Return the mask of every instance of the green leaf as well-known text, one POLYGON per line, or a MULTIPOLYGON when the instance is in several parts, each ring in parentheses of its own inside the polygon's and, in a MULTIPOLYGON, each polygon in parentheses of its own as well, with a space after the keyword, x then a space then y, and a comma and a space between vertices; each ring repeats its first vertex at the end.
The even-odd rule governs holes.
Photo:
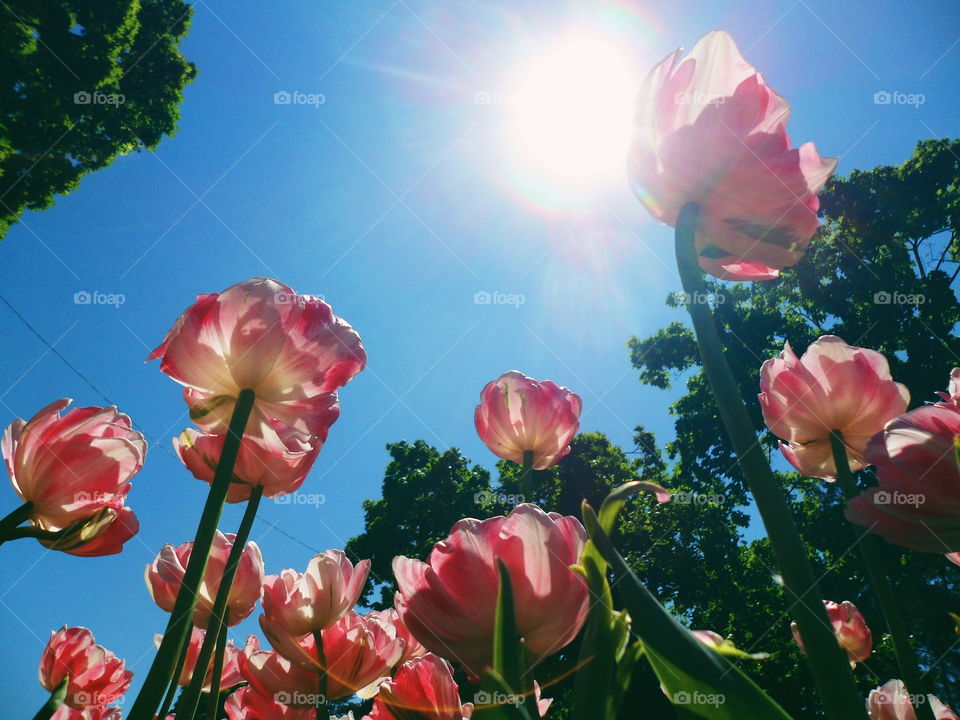
POLYGON ((597 550, 611 567, 618 580, 617 584, 633 622, 633 631, 643 644, 646 655, 669 697, 682 717, 715 720, 789 720, 790 716, 749 678, 724 657, 708 648, 663 608, 632 571, 610 541, 592 507, 584 505, 584 522, 589 535, 597 550))

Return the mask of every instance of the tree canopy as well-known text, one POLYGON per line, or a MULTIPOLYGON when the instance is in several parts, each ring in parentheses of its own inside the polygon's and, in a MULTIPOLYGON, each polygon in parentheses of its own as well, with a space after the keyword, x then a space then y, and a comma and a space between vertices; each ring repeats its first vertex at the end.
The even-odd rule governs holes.
POLYGON ((182 0, 9 0, 0 11, 0 105, 3 111, 0 127, 0 239, 25 211, 50 207, 56 195, 71 192, 85 174, 109 165, 116 157, 143 147, 155 148, 164 136, 175 133, 184 86, 196 76, 196 68, 180 54, 179 44, 188 29, 193 7, 182 0))

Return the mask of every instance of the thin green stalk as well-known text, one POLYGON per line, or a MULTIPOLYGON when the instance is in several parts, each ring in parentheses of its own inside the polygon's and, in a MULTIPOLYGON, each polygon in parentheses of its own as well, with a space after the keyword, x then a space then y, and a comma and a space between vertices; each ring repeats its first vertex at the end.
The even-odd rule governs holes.
POLYGON ((25 502, 11 512, 0 520, 0 537, 3 540, 9 539, 5 536, 22 523, 28 519, 33 508, 33 502, 25 502))
POLYGON ((534 454, 532 450, 525 450, 523 453, 523 460, 519 483, 520 489, 520 494, 525 502, 535 502, 533 482, 533 456, 534 454))
POLYGON ((49 720, 57 710, 63 703, 65 698, 69 680, 69 676, 65 675, 56 688, 52 691, 50 696, 47 701, 34 716, 33 720, 49 720))
POLYGON ((328 676, 327 663, 322 641, 322 632, 318 630, 312 633, 315 641, 317 656, 317 660, 321 669, 318 682, 318 695, 315 699, 315 716, 316 720, 329 720, 329 711, 327 703, 328 676))
POLYGON ((165 720, 168 714, 179 687, 179 680, 186 662, 187 655, 189 651, 189 640, 182 647, 166 694, 160 707, 157 717, 160 720, 165 720))
POLYGON ((795 599, 796 619, 806 647, 808 663, 828 717, 834 720, 866 720, 867 716, 863 699, 856 685, 847 659, 831 630, 822 595, 814 575, 805 546, 792 516, 785 492, 774 476, 762 447, 757 441, 752 422, 726 359, 713 314, 708 304, 694 301, 707 297, 695 245, 699 207, 691 202, 681 209, 676 226, 676 257, 684 290, 692 300, 686 304, 695 330, 702 363, 727 433, 738 456, 739 462, 766 529, 788 592, 795 599))
MULTIPOLYGON (((926 697, 927 693, 920 672, 918 660, 893 587, 883 565, 876 537, 868 534, 861 539, 859 546, 869 579, 891 636, 902 679, 910 697, 926 697)), ((846 502, 857 496, 859 492, 850 469, 845 443, 841 431, 832 431, 831 443, 838 481, 846 502)), ((913 705, 918 720, 936 720, 929 702, 918 702, 913 705)))
POLYGON ((153 720, 154 714, 171 681, 173 669, 183 646, 188 640, 197 599, 197 591, 204 575, 209 554, 229 487, 244 430, 256 399, 253 390, 243 389, 238 395, 221 455, 201 517, 184 578, 160 646, 142 687, 128 715, 128 720, 153 720))
POLYGON ((228 629, 225 624, 221 624, 214 654, 214 659, 211 676, 211 684, 208 711, 206 716, 208 720, 217 720, 220 701, 221 677, 223 672, 224 658, 226 650, 226 645, 228 633, 228 629))
POLYGON ((221 634, 221 629, 226 627, 229 596, 238 567, 263 494, 263 486, 254 486, 242 519, 226 562, 223 575, 214 602, 209 625, 200 649, 191 681, 182 695, 177 708, 178 720, 193 720, 196 714, 205 678, 205 669, 209 667, 214 651, 221 634))

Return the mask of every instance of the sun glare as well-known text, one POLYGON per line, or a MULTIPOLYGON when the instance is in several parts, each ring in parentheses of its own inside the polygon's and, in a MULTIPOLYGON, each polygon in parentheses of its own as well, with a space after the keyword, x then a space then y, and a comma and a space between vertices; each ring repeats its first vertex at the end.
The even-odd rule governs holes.
POLYGON ((533 172, 552 183, 571 187, 604 184, 606 180, 622 181, 625 156, 629 142, 633 97, 637 89, 637 77, 628 54, 618 51, 614 44, 600 37, 574 36, 565 39, 534 57, 528 66, 521 69, 515 101, 510 106, 509 131, 517 150, 533 172))

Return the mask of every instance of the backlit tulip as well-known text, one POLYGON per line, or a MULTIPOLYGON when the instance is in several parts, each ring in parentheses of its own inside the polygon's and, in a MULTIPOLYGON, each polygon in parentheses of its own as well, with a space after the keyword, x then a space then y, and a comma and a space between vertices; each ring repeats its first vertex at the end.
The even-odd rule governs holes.
POLYGON ((119 508, 130 489, 130 480, 142 467, 146 451, 143 435, 132 429, 130 418, 112 406, 75 408, 61 416, 60 412, 70 404, 71 400, 63 399, 49 405, 27 422, 17 419, 7 427, 3 437, 2 450, 13 487, 22 500, 32 504, 29 519, 42 530, 57 531, 89 518, 107 507, 119 508))
POLYGON ((486 385, 481 393, 481 401, 475 411, 475 424, 479 436, 491 451, 499 457, 522 465, 525 450, 533 452, 533 468, 539 470, 553 466, 570 451, 569 444, 577 432, 582 404, 580 397, 567 389, 550 381, 536 381, 517 371, 510 371, 486 385))
POLYGON ((133 673, 125 669, 125 662, 108 650, 96 644, 92 631, 82 627, 64 628, 52 633, 40 660, 39 675, 41 685, 50 692, 56 689, 64 677, 68 678, 64 702, 72 708, 81 709, 101 707, 115 701, 125 693, 130 685, 133 673))
POLYGON ((403 643, 403 653, 395 665, 399 666, 411 659, 425 655, 428 651, 410 632, 395 609, 389 608, 382 611, 371 611, 365 617, 378 622, 382 625, 391 627, 396 635, 403 643))
POLYGON ((259 692, 254 687, 248 686, 240 689, 230 695, 225 704, 224 709, 229 720, 315 720, 316 715, 313 707, 305 708, 295 708, 276 701, 272 695, 265 695, 259 692))
POLYGON ((51 549, 60 550, 69 554, 86 557, 113 555, 121 552, 125 543, 139 532, 139 521, 133 510, 124 506, 121 501, 119 510, 109 507, 102 510, 89 521, 53 541, 40 539, 41 544, 51 549))
MULTIPOLYGON (((199 628, 193 626, 190 638, 185 662, 178 680, 178 684, 185 687, 189 685, 193 675, 206 632, 199 628)), ((220 687, 224 689, 231 687, 243 681, 239 671, 238 657, 242 650, 234 647, 232 640, 227 641, 222 668, 220 687)), ((205 672, 204 691, 210 691, 214 658, 211 657, 210 663, 205 672)), ((253 650, 259 649, 256 638, 251 636, 252 644, 247 646, 253 650)), ((163 636, 158 634, 154 636, 155 645, 159 648, 163 636)))
POLYGON ((266 615, 292 635, 301 635, 328 627, 341 618, 352 609, 364 587, 370 568, 370 560, 361 560, 355 567, 341 550, 328 550, 311 558, 306 569, 302 574, 290 569, 285 570, 279 575, 269 575, 264 580, 262 604, 266 615))
POLYGON ((449 662, 432 654, 428 654, 411 660, 400 666, 394 676, 381 685, 370 716, 371 720, 396 720, 400 718, 414 717, 424 720, 462 720, 471 716, 473 704, 462 705, 458 687, 453 678, 453 672, 449 662))
POLYGON ((759 400, 767 427, 781 439, 780 448, 787 460, 804 475, 832 480, 837 476, 830 439, 831 430, 842 431, 851 471, 857 471, 869 463, 864 457, 864 452, 871 437, 881 430, 887 422, 905 411, 909 401, 909 393, 905 386, 892 380, 885 356, 875 351, 847 345, 842 339, 830 335, 821 337, 809 346, 801 358, 797 358, 788 342, 778 358, 765 361, 761 368, 759 400))
POLYGON ((762 76, 744 60, 732 38, 724 31, 713 31, 700 39, 685 59, 679 49, 658 64, 645 79, 636 102, 633 139, 628 161, 628 174, 638 198, 657 220, 673 227, 683 204, 696 203, 701 207, 695 242, 702 268, 720 279, 759 280, 776 277, 781 269, 798 263, 817 228, 818 192, 838 164, 835 158, 821 158, 811 142, 792 150, 786 130, 790 104, 767 86, 762 76))
POLYGON ((270 428, 283 428, 282 436, 295 431, 307 443, 315 436, 323 437, 337 417, 338 405, 327 396, 344 385, 365 366, 366 356, 358 334, 321 299, 296 293, 289 287, 273 279, 256 278, 236 284, 221 293, 199 295, 195 304, 188 308, 148 359, 161 358, 161 370, 186 388, 185 395, 192 419, 204 432, 225 435, 237 397, 242 389, 253 390, 257 399, 245 434, 264 438, 270 428))
MULTIPOLYGON (((332 700, 346 697, 370 685, 390 672, 403 652, 403 645, 394 632, 375 621, 350 610, 346 615, 321 632, 327 676, 327 697, 332 700)), ((313 678, 311 687, 315 687, 320 668, 313 633, 297 638, 265 615, 260 616, 261 627, 276 651, 276 658, 254 653, 247 656, 246 669, 241 659, 241 672, 254 684, 274 691, 291 687, 300 688, 307 672, 313 678), (282 679, 285 685, 275 685, 282 679)))
POLYGON ((960 392, 955 381, 958 371, 954 370, 950 396, 947 401, 918 408, 892 420, 870 441, 865 454, 866 461, 876 466, 879 487, 871 488, 848 502, 845 514, 850 521, 864 526, 892 543, 925 552, 944 553, 960 551, 960 474, 954 442, 960 434, 960 392))
MULTIPOLYGON (((243 436, 226 499, 230 504, 248 500, 253 486, 263 486, 264 497, 273 497, 294 492, 302 485, 322 446, 327 431, 305 443, 294 433, 287 433, 285 441, 272 429, 263 429, 260 437, 243 436)), ((175 450, 186 467, 197 478, 211 485, 226 436, 199 432, 189 427, 173 440, 175 450)), ((336 393, 323 396, 330 402, 337 402, 336 393)))
POLYGON ((455 523, 448 538, 435 546, 426 563, 398 555, 392 565, 400 591, 394 601, 401 618, 416 638, 431 652, 464 665, 470 674, 478 676, 492 661, 492 642, 499 585, 498 560, 503 560, 511 578, 518 629, 531 662, 557 652, 574 639, 583 624, 588 607, 588 592, 583 579, 568 568, 576 563, 587 536, 578 519, 545 512, 535 505, 521 504, 508 515, 483 520, 465 519, 455 523))
MULTIPOLYGON (((155 602, 164 610, 171 612, 181 585, 193 545, 191 541, 175 547, 169 544, 164 546, 152 564, 146 566, 145 577, 148 588, 155 602)), ((252 541, 247 543, 242 553, 228 599, 226 625, 233 626, 240 622, 250 614, 259 600, 264 576, 263 560, 258 546, 252 541)), ((236 535, 217 532, 211 550, 204 577, 197 594, 197 603, 193 618, 194 624, 205 629, 210 621, 217 592, 236 535)))
MULTIPOLYGON (((863 662, 869 657, 872 651, 872 634, 863 617, 855 605, 846 600, 839 604, 829 601, 824 601, 831 625, 840 646, 846 651, 852 668, 859 662, 863 662)), ((803 651, 804 646, 796 623, 792 623, 791 628, 796 641, 803 651)))
MULTIPOLYGON (((882 686, 870 692, 867 702, 867 710, 871 720, 916 720, 916 714, 904 684, 899 680, 890 680, 882 686)), ((928 699, 936 720, 960 720, 960 717, 931 694, 928 699)))

